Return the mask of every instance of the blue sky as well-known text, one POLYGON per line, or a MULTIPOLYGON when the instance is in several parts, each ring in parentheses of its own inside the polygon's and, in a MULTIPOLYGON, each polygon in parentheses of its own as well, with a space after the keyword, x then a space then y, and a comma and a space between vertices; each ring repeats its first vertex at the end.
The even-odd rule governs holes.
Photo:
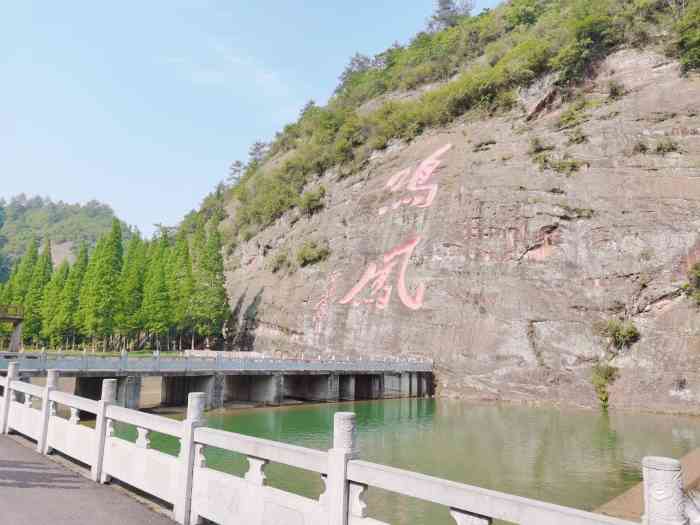
MULTIPOLYGON (((246 158, 249 145, 257 139, 268 140, 286 123, 295 119, 302 105, 310 98, 323 103, 331 93, 345 64, 355 51, 374 55, 397 41, 404 43, 422 28, 433 7, 433 0, 277 1, 158 0, 109 2, 25 0, 5 3, 0 23, 0 198, 24 192, 75 202, 97 199, 111 205, 120 217, 150 235, 154 223, 174 225, 226 176, 230 161, 246 158)), ((496 0, 482 0, 478 7, 493 6, 496 0)))

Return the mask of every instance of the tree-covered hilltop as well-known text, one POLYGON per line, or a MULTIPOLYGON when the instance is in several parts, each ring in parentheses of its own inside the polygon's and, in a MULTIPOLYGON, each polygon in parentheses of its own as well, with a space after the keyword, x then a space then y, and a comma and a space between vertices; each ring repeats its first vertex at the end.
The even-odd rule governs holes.
MULTIPOLYGON (((14 268, 8 281, 0 286, 0 304, 15 304, 24 306, 24 343, 36 347, 88 348, 105 350, 134 349, 146 346, 157 349, 179 349, 203 345, 209 347, 219 346, 229 311, 224 283, 221 241, 217 215, 206 222, 201 215, 192 219, 191 233, 183 228, 170 232, 164 229, 149 241, 135 233, 125 242, 123 226, 117 219, 113 219, 109 231, 100 237, 91 253, 84 241, 74 264, 65 261, 57 268, 53 268, 50 241, 46 240, 40 250, 38 240, 32 239, 27 244, 25 253, 14 268)), ((0 335, 8 336, 8 327, 0 327, 0 335)))
MULTIPOLYGON (((69 204, 61 201, 55 202, 48 198, 31 197, 21 194, 6 201, 0 199, 0 282, 6 281, 13 264, 23 255, 31 239, 50 240, 55 244, 70 242, 76 249, 82 242, 92 247, 100 236, 109 231, 112 221, 115 217, 114 211, 107 205, 94 201, 83 204, 69 204)), ((130 236, 130 231, 125 228, 125 234, 130 236)))
POLYGON ((650 48, 678 59, 686 72, 700 68, 700 0, 512 0, 472 17, 468 2, 439 0, 426 28, 405 45, 396 44, 373 58, 357 53, 343 73, 336 91, 325 108, 310 102, 303 109, 297 121, 286 126, 270 144, 254 143, 247 164, 237 161, 232 166, 226 200, 235 211, 227 245, 250 238, 288 211, 303 204, 306 187, 326 171, 335 169, 339 178, 359 172, 374 151, 384 149, 393 140, 410 141, 430 128, 444 126, 468 114, 479 116, 506 112, 518 108, 517 90, 548 74, 553 75, 560 90, 573 96, 582 82, 602 59, 622 47, 650 48))

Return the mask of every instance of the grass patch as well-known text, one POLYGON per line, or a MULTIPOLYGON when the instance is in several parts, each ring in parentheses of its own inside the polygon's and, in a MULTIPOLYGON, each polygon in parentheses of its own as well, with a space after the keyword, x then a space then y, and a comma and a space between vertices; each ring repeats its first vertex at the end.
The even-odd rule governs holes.
POLYGON ((324 199, 326 192, 325 186, 320 186, 318 189, 306 192, 300 197, 299 207, 303 214, 310 216, 324 208, 324 199))
POLYGON ((292 261, 290 260, 288 251, 286 250, 281 251, 272 258, 270 265, 270 269, 272 273, 277 273, 281 271, 290 271, 293 267, 292 261))
POLYGON ((594 387, 602 409, 607 410, 609 406, 609 386, 615 382, 619 375, 619 371, 617 368, 606 363, 598 363, 592 368, 591 381, 594 387))
POLYGON ((653 152, 659 155, 664 155, 672 153, 680 153, 681 151, 680 145, 674 140, 668 137, 661 140, 657 143, 653 152))
POLYGON ((572 131, 569 135, 568 145, 577 145, 585 143, 588 141, 588 137, 581 129, 577 127, 572 131))
POLYGON ((324 244, 320 244, 313 241, 305 241, 297 253, 296 258, 298 263, 302 268, 310 265, 316 264, 325 260, 330 256, 330 249, 324 244))
POLYGON ((615 319, 610 319, 601 326, 599 331, 602 336, 608 339, 610 346, 618 351, 630 347, 640 339, 641 335, 634 323, 630 320, 626 321, 622 321, 615 319))

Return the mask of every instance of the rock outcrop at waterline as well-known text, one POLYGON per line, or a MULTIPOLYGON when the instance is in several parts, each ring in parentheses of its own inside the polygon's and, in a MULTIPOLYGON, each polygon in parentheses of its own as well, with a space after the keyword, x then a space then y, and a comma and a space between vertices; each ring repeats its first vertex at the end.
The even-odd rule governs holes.
POLYGON ((325 187, 324 208, 309 217, 295 210, 234 250, 227 260, 227 284, 232 303, 236 346, 257 351, 329 356, 425 356, 435 359, 438 394, 476 399, 555 402, 591 406, 598 404, 591 380, 591 366, 611 356, 597 326, 612 318, 632 319, 642 335, 639 341, 615 354, 610 364, 619 368, 618 378, 609 388, 612 406, 700 412, 700 311, 681 291, 689 266, 700 259, 700 79, 682 76, 678 64, 653 53, 624 50, 610 56, 584 88, 582 99, 568 100, 545 80, 521 95, 522 108, 504 116, 467 117, 449 128, 431 131, 409 144, 397 143, 374 155, 363 171, 344 177, 332 170, 316 182, 325 187), (304 244, 313 254, 327 247, 330 254, 321 262, 299 266, 295 258, 304 244))

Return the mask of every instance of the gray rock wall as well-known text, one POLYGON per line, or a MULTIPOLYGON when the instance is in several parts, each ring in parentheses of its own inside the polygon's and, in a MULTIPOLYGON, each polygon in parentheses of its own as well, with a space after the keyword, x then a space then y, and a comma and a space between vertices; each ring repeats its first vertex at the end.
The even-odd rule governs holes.
POLYGON ((678 65, 651 53, 623 51, 609 58, 585 89, 587 105, 579 114, 580 125, 560 131, 558 119, 571 106, 545 82, 523 95, 523 108, 506 116, 472 115, 448 128, 429 132, 410 144, 397 143, 374 156, 364 171, 343 179, 330 172, 317 182, 327 188, 326 208, 310 218, 293 211, 237 249, 227 260, 227 283, 235 315, 235 342, 240 348, 287 354, 429 356, 436 361, 438 395, 593 406, 598 403, 590 380, 590 367, 605 354, 606 344, 595 324, 616 317, 632 318, 642 333, 640 341, 613 359, 621 374, 611 389, 611 406, 700 412, 700 378, 698 374, 700 311, 678 292, 688 268, 700 255, 700 80, 680 77, 678 65), (286 250, 292 258, 307 239, 328 243, 332 256, 320 264, 272 273, 271 259, 286 250), (548 168, 542 169, 530 151, 533 137, 550 147, 548 168), (616 101, 607 98, 611 79, 623 85, 628 93, 616 101), (653 153, 658 142, 671 139, 681 150, 663 155, 653 153), (646 154, 637 151, 641 141, 651 149, 646 154), (575 129, 588 138, 576 144, 575 129), (563 173, 573 163, 579 171, 563 173), (536 112, 531 109, 546 98, 536 112))

